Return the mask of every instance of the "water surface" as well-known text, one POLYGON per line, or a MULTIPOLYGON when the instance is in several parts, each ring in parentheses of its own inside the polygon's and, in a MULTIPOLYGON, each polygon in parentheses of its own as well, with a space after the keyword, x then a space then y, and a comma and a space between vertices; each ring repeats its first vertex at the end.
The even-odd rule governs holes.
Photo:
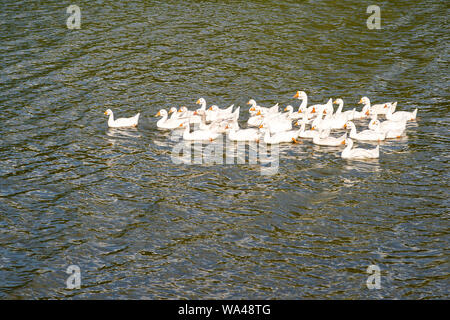
MULTIPOLYGON (((202 1, 191 3, 180 1, 79 2, 81 13, 81 30, 68 30, 66 25, 68 1, 19 1, 0 4, 0 123, 0 299, 92 299, 96 298, 151 299, 449 299, 448 239, 449 157, 449 61, 448 4, 446 1, 381 1, 381 30, 369 30, 366 25, 368 1, 202 1), (310 103, 323 103, 331 97, 344 99, 346 109, 356 107, 360 97, 367 95, 375 102, 398 101, 398 110, 419 110, 418 120, 408 124, 405 138, 383 142, 379 161, 342 161, 339 148, 318 147, 308 142, 280 146, 279 170, 275 175, 261 175, 264 164, 179 164, 172 161, 172 150, 177 143, 170 133, 158 130, 154 116, 159 109, 185 105, 193 109, 198 98, 203 96, 209 104, 241 106, 242 123, 248 118, 246 102, 253 97, 261 106, 300 104, 292 97, 297 90, 307 91, 310 103), (108 130, 103 112, 109 107, 120 117, 142 112, 138 129, 108 130), (66 289, 66 268, 74 263, 81 268, 82 285, 80 290, 66 289), (374 264, 381 268, 381 290, 367 289, 367 266, 374 264)), ((371 149, 375 144, 358 144, 371 149)))

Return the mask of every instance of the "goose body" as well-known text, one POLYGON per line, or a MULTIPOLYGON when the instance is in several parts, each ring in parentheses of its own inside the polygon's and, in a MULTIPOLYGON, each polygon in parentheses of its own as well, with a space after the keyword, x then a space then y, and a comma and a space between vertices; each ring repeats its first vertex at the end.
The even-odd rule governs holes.
POLYGON ((329 136, 330 132, 329 128, 328 130, 324 130, 319 133, 319 135, 315 136, 313 139, 313 143, 318 145, 329 146, 338 146, 343 145, 345 140, 347 137, 347 133, 340 137, 335 137, 329 136))
POLYGON ((111 109, 107 109, 104 113, 104 114, 109 116, 108 121, 108 126, 113 128, 128 127, 136 127, 139 119, 140 113, 138 113, 134 116, 129 118, 124 118, 114 119, 114 117, 113 113, 111 109))
POLYGON ((365 96, 361 98, 359 102, 361 104, 365 104, 363 105, 368 107, 367 108, 369 115, 382 114, 386 114, 387 110, 387 106, 391 107, 393 106, 395 110, 395 108, 397 104, 397 102, 392 103, 392 102, 383 103, 381 104, 377 104, 371 105, 370 99, 365 96))
POLYGON ((412 112, 402 111, 398 111, 394 113, 393 112, 393 107, 391 106, 386 114, 386 119, 394 121, 411 121, 416 119, 418 110, 417 108, 412 112))
POLYGON ((172 116, 169 120, 168 118, 168 114, 166 110, 161 108, 155 116, 159 116, 163 117, 161 119, 157 121, 157 127, 161 129, 175 129, 179 128, 180 124, 181 124, 186 122, 190 120, 186 118, 180 118, 172 116))
POLYGON ((298 136, 302 138, 312 139, 319 135, 319 131, 315 130, 305 130, 306 128, 306 124, 307 123, 303 122, 300 124, 299 120, 298 122, 297 120, 296 125, 301 125, 300 130, 298 136))
POLYGON ((288 131, 292 129, 292 122, 291 120, 283 119, 271 118, 267 118, 269 119, 264 119, 261 126, 268 128, 271 134, 277 133, 279 132, 288 131))
POLYGON ((353 148, 352 150, 353 144, 353 142, 351 138, 347 138, 345 141, 346 147, 341 153, 341 157, 345 159, 368 159, 379 158, 379 144, 375 149, 371 149, 353 148))
POLYGON ((278 132, 272 135, 268 129, 266 129, 264 133, 263 139, 264 143, 269 144, 277 144, 282 143, 297 142, 296 140, 298 136, 299 130, 292 130, 288 131, 278 132))
POLYGON ((219 137, 221 134, 217 132, 210 130, 196 130, 192 132, 190 132, 190 127, 189 123, 185 123, 180 125, 181 128, 184 128, 183 137, 184 140, 197 141, 212 141, 219 137))
POLYGON ((356 109, 355 109, 344 111, 343 110, 344 103, 342 99, 340 97, 333 102, 334 104, 338 104, 338 108, 335 113, 334 116, 335 119, 342 117, 343 117, 347 120, 345 121, 352 120, 353 120, 356 109))
POLYGON ((316 108, 317 108, 321 105, 313 105, 309 107, 307 105, 308 98, 306 93, 303 91, 297 91, 293 97, 303 101, 299 107, 298 113, 305 113, 307 114, 309 118, 311 118, 315 115, 317 111, 316 108))
POLYGON ((289 105, 283 110, 286 111, 287 111, 287 117, 290 119, 298 119, 302 117, 302 114, 298 112, 294 112, 293 106, 289 105))
POLYGON ((229 140, 234 141, 254 141, 258 142, 260 137, 260 132, 258 129, 252 128, 244 129, 240 129, 238 124, 237 123, 233 123, 226 126, 227 131, 229 140))
POLYGON ((402 136, 406 128, 406 121, 392 121, 388 120, 383 122, 378 121, 380 120, 372 119, 369 124, 369 128, 376 131, 378 130, 386 134, 385 138, 387 139, 398 138, 402 136))
POLYGON ((371 129, 361 131, 358 133, 355 125, 352 121, 348 121, 345 125, 344 128, 346 129, 350 129, 350 135, 349 133, 350 138, 357 140, 372 141, 381 141, 385 140, 385 136, 387 135, 383 132, 379 130, 369 130, 371 129))

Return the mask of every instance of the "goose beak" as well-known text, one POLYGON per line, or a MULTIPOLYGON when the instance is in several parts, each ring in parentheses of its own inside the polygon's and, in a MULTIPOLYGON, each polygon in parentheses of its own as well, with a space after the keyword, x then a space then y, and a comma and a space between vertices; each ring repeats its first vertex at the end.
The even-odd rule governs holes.
POLYGON ((286 111, 287 111, 287 107, 283 110, 286 111))
POLYGON ((106 116, 108 114, 106 110, 104 113, 106 116))
POLYGON ((359 102, 358 103, 358 104, 362 104, 363 102, 362 97, 359 102))
POLYGON ((229 129, 229 125, 227 124, 225 127, 225 129, 229 129))
POLYGON ((297 93, 292 97, 294 98, 298 98, 299 96, 299 92, 295 92, 297 93))
POLYGON ((160 116, 161 114, 159 110, 158 113, 154 116, 160 116))
POLYGON ((168 113, 170 114, 174 112, 171 108, 168 113))
POLYGON ((196 102, 196 104, 200 104, 201 102, 199 98, 196 102))
POLYGON ((384 108, 387 108, 388 107, 386 103, 384 106, 384 108))
POLYGON ((207 109, 210 111, 212 111, 212 106, 207 109))
POLYGON ((253 111, 255 111, 255 109, 256 108, 252 107, 248 110, 253 111))
POLYGON ((298 113, 302 113, 302 110, 300 109, 299 108, 298 113))
POLYGON ((346 143, 344 139, 341 143, 343 145, 347 144, 346 143))
POLYGON ((325 114, 326 116, 327 113, 325 109, 323 112, 323 114, 325 114))
POLYGON ((369 114, 369 110, 367 110, 365 114, 366 115, 368 116, 369 114))
POLYGON ((197 111, 194 111, 193 115, 198 115, 197 111))
POLYGON ((247 105, 250 105, 251 104, 249 100, 247 103, 247 105))
POLYGON ((263 127, 262 123, 259 127, 259 128, 263 128, 263 127))
POLYGON ((315 112, 315 108, 314 106, 311 112, 311 113, 315 113, 316 111, 315 112))
POLYGON ((343 128, 346 129, 347 129, 347 124, 344 124, 343 128))
POLYGON ((292 142, 295 143, 297 143, 297 140, 294 138, 292 138, 292 142))
POLYGON ((316 128, 317 127, 313 126, 312 125, 311 130, 315 130, 316 128))
POLYGON ((183 127, 184 125, 182 122, 179 126, 179 127, 183 127))
POLYGON ((336 100, 332 102, 334 103, 332 104, 337 104, 337 100, 336 100))
POLYGON ((259 115, 257 116, 261 115, 261 113, 259 110, 256 115, 259 115))

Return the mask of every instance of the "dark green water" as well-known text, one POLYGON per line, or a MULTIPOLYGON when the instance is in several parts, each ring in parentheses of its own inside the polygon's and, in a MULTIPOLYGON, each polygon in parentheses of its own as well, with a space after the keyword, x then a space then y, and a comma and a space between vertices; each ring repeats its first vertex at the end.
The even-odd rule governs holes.
POLYGON ((69 30, 66 25, 68 1, 1 1, 0 10, 0 299, 88 298, 291 299, 365 299, 449 299, 449 105, 449 7, 447 1, 235 1, 219 2, 149 1, 137 2, 77 1, 81 11, 81 30, 69 30), (175 144, 169 133, 157 130, 154 115, 161 108, 185 105, 194 110, 196 100, 203 96, 209 104, 240 105, 243 122, 248 116, 246 103, 251 97, 265 107, 275 103, 299 105, 292 97, 297 90, 307 91, 310 103, 323 103, 331 97, 343 99, 349 109, 365 94, 375 102, 398 101, 398 110, 420 109, 418 121, 408 124, 405 139, 382 142, 379 161, 342 161, 339 148, 317 147, 308 142, 280 146, 279 173, 269 176, 261 175, 261 165, 185 165, 172 162, 171 151, 175 144), (141 112, 140 124, 136 130, 109 130, 103 113, 109 106, 119 117, 141 112), (66 268, 73 263, 81 268, 81 289, 66 289, 66 268), (366 25, 368 4, 381 6, 381 30, 369 30, 366 25), (367 289, 367 266, 374 264, 381 268, 381 290, 367 289))

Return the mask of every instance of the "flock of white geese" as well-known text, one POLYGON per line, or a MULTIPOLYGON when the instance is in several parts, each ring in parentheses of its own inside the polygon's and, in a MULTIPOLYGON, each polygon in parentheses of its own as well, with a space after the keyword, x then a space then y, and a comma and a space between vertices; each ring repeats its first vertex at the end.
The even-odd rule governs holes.
MULTIPOLYGON (((352 159, 358 159, 379 158, 379 144, 375 149, 353 148, 353 140, 364 141, 382 141, 386 139, 399 138, 404 135, 407 121, 415 120, 417 115, 417 108, 413 112, 401 111, 396 111, 397 102, 390 102, 372 105, 368 97, 362 97, 358 104, 364 104, 360 112, 355 109, 343 111, 344 103, 342 99, 329 99, 327 103, 308 106, 308 97, 304 91, 298 91, 293 97, 302 101, 296 112, 290 104, 280 113, 278 103, 269 108, 260 106, 252 99, 248 101, 249 109, 249 117, 247 121, 247 128, 241 128, 239 124, 240 106, 233 111, 234 104, 224 110, 213 104, 208 109, 205 99, 201 98, 195 103, 201 106, 196 110, 188 110, 185 106, 178 109, 172 107, 168 112, 163 108, 155 115, 162 117, 157 123, 157 128, 171 130, 183 130, 183 139, 194 141, 213 141, 225 133, 230 141, 251 141, 258 142, 262 141, 267 144, 292 143, 297 143, 299 138, 306 139, 311 139, 314 144, 325 146, 337 146, 346 145, 341 154, 341 158, 352 159), (369 119, 368 128, 359 131, 353 121, 369 119), (331 135, 333 130, 350 130, 339 137, 331 135), (383 116, 386 120, 380 121, 378 116, 383 116), (334 110, 333 104, 338 104, 338 109, 334 110), (191 132, 191 126, 195 128, 191 132)), ((137 126, 140 113, 130 118, 122 118, 114 120, 113 112, 109 109, 104 113, 109 116, 108 123, 109 127, 126 127, 137 126)))

